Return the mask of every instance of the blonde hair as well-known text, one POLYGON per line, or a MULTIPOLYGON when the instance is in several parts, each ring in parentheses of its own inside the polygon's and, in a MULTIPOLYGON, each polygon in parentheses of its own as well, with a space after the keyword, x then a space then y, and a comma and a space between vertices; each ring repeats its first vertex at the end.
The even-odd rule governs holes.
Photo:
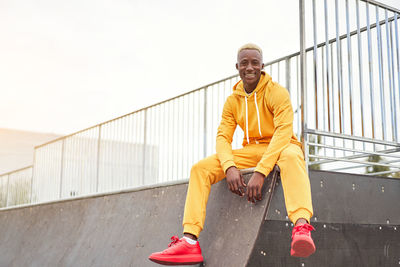
POLYGON ((248 43, 240 47, 237 53, 237 58, 239 58, 239 53, 244 50, 248 49, 249 50, 256 50, 260 53, 261 57, 262 60, 263 56, 262 49, 258 46, 256 44, 250 43, 248 43))

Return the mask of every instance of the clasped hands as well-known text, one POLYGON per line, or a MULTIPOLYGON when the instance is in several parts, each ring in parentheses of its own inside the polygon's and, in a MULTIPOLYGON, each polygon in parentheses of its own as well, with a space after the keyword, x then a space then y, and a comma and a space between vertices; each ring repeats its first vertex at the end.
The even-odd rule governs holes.
POLYGON ((228 168, 226 172, 226 178, 228 185, 230 191, 242 197, 246 194, 248 201, 253 203, 262 199, 262 187, 264 182, 265 176, 258 172, 254 172, 247 185, 246 185, 242 176, 239 170, 234 166, 228 168), (247 188, 247 190, 244 189, 247 188))

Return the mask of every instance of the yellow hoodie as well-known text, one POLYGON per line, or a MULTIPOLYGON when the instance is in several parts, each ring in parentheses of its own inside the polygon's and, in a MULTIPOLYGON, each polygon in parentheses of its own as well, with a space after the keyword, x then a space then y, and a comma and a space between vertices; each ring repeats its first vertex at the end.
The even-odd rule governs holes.
POLYGON ((216 140, 216 152, 224 172, 230 167, 235 165, 233 158, 231 143, 236 126, 239 125, 244 132, 243 146, 250 144, 266 143, 269 144, 262 158, 257 165, 255 171, 259 172, 267 176, 270 172, 277 161, 282 150, 291 143, 298 144, 301 148, 301 144, 297 139, 293 131, 293 111, 288 91, 283 87, 277 83, 273 82, 270 76, 262 71, 260 79, 256 88, 251 94, 247 94, 244 89, 242 80, 233 86, 233 94, 228 97, 224 105, 221 122, 218 128, 216 140))

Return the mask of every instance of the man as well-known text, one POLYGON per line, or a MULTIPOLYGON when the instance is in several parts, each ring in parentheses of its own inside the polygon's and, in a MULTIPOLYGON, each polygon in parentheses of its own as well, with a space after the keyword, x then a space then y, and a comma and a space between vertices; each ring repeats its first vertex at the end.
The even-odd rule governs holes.
POLYGON ((206 214, 206 207, 211 186, 226 177, 228 186, 230 191, 240 196, 246 196, 249 201, 261 200, 261 191, 265 178, 272 170, 276 163, 280 168, 286 207, 288 216, 295 226, 292 232, 291 255, 297 257, 307 257, 315 252, 315 247, 310 231, 314 229, 309 223, 313 213, 310 184, 300 143, 293 132, 293 111, 288 91, 277 83, 273 82, 270 76, 262 71, 264 67, 261 48, 253 44, 245 44, 238 51, 236 68, 239 72, 241 80, 233 88, 233 93, 227 99, 223 108, 222 119, 217 132, 216 149, 217 153, 200 161, 192 167, 190 177, 183 219, 184 237, 180 239, 173 237, 173 241, 165 251, 151 254, 149 259, 155 262, 168 265, 179 264, 195 264, 203 261, 200 248, 197 239, 203 228, 206 214), (243 129, 245 135, 242 149, 232 150, 231 143, 237 124, 243 129), (246 186, 239 170, 255 166, 255 171, 246 186))

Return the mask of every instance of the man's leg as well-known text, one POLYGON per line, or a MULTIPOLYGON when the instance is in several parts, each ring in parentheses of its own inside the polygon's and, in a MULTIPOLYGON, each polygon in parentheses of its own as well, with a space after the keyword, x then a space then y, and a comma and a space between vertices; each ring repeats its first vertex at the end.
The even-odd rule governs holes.
MULTIPOLYGON (((168 249, 161 252, 154 253, 148 258, 155 262, 169 265, 173 263, 178 264, 191 264, 203 261, 199 244, 196 240, 203 228, 206 214, 206 207, 212 183, 214 184, 226 178, 216 154, 200 161, 192 167, 190 177, 184 212, 183 224, 185 237, 181 239, 174 237, 168 249)), ((249 145, 244 148, 233 151, 235 165, 240 169, 255 167, 261 158, 267 146, 265 145, 249 145)))
MULTIPOLYGON (((206 208, 210 191, 212 185, 220 181, 225 178, 220 162, 215 154, 200 161, 192 167, 186 200, 183 221, 184 233, 198 237, 203 228, 206 215, 206 208)), ((268 145, 260 144, 258 145, 249 145, 241 149, 233 150, 234 160, 236 166, 240 169, 255 167, 261 158, 268 145)))
POLYGON ((311 238, 310 231, 314 229, 309 223, 313 213, 310 183, 305 164, 303 153, 300 147, 291 143, 289 146, 282 151, 277 163, 281 171, 281 177, 285 200, 286 207, 289 218, 295 225, 292 236, 292 248, 291 252, 292 256, 303 257, 307 257, 315 252, 315 246, 311 238))

